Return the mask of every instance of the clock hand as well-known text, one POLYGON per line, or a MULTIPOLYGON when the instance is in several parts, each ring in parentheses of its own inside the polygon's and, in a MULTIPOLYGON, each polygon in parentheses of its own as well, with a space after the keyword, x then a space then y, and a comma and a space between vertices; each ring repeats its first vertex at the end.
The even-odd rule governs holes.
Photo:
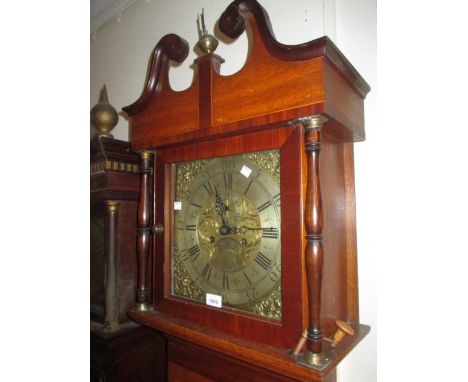
POLYGON ((235 234, 236 232, 234 227, 234 229, 228 226, 224 218, 224 213, 226 212, 227 208, 222 201, 220 196, 217 190, 217 188, 215 185, 215 209, 218 213, 220 216, 222 221, 222 225, 220 228, 219 233, 222 235, 235 234))
POLYGON ((217 211, 221 218, 223 226, 226 226, 226 223, 224 219, 224 214, 226 209, 225 205, 221 202, 221 198, 217 190, 217 188, 215 185, 215 210, 217 211))
POLYGON ((260 230, 268 232, 273 232, 278 229, 271 227, 258 227, 254 228, 245 226, 241 226, 243 227, 235 228, 234 227, 235 233, 245 233, 250 230, 253 231, 258 231, 260 230), (242 230, 243 229, 245 230, 242 230))

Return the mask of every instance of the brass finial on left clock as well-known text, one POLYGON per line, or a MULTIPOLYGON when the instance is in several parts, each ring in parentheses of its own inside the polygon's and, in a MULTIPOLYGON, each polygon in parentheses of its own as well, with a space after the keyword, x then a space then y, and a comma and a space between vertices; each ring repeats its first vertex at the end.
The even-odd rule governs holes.
POLYGON ((204 15, 204 10, 202 7, 202 13, 198 16, 198 22, 199 32, 201 37, 197 44, 197 45, 205 54, 212 53, 215 51, 218 45, 218 40, 212 35, 208 33, 205 26, 204 15))
POLYGON ((118 115, 116 109, 109 103, 108 98, 107 92, 106 85, 104 85, 100 92, 99 100, 97 104, 92 108, 91 113, 91 122, 95 127, 99 131, 93 136, 98 137, 104 137, 113 138, 113 135, 109 133, 116 125, 118 121, 118 115))

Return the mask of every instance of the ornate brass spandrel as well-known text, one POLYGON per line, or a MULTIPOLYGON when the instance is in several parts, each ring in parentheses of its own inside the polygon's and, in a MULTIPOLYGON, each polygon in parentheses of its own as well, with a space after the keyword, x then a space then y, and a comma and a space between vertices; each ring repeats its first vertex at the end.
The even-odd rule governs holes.
MULTIPOLYGON (((187 162, 184 162, 177 164, 176 187, 177 192, 186 192, 189 184, 193 181, 194 177, 200 173, 209 165, 218 160, 217 157, 213 159, 205 159, 187 162)), ((280 185, 280 154, 278 150, 273 150, 271 151, 264 151, 239 155, 240 158, 244 158, 252 161, 261 169, 267 173, 280 185)), ((185 195, 181 194, 176 196, 176 199, 182 199, 185 195)))
POLYGON ((276 320, 281 320, 282 312, 281 287, 279 283, 276 288, 270 294, 267 299, 265 299, 258 303, 252 306, 252 312, 257 314, 261 316, 276 320))
POLYGON ((190 298, 201 301, 205 301, 205 294, 193 281, 189 275, 181 259, 182 255, 179 249, 177 244, 174 247, 173 278, 174 281, 173 286, 173 291, 176 295, 185 296, 190 296, 190 298))
POLYGON ((175 199, 177 200, 186 199, 188 195, 187 196, 188 185, 193 181, 194 177, 204 169, 212 160, 199 160, 197 161, 185 162, 177 164, 176 177, 176 192, 175 199))
POLYGON ((272 151, 265 151, 253 153, 245 154, 245 157, 250 160, 257 164, 257 166, 270 175, 274 179, 277 184, 280 184, 280 154, 278 150, 272 151))

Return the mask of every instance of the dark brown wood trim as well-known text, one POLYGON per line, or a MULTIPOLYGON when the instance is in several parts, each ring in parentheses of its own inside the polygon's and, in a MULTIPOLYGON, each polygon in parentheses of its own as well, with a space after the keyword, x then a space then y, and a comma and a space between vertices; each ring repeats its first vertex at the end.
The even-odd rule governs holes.
POLYGON ((354 184, 354 149, 353 144, 346 143, 344 146, 344 171, 346 211, 345 215, 347 236, 346 245, 347 263, 347 307, 348 317, 346 318, 348 322, 359 322, 359 304, 358 281, 357 246, 357 239, 355 223, 356 219, 355 189, 354 184))
POLYGON ((143 93, 137 101, 130 105, 121 109, 131 117, 145 109, 153 98, 161 89, 164 85, 169 86, 168 73, 168 63, 170 59, 180 63, 184 61, 188 55, 189 49, 189 44, 179 36, 175 34, 168 34, 160 39, 153 51, 145 87, 143 93))
POLYGON ((307 178, 305 212, 306 245, 305 254, 305 261, 308 293, 309 313, 308 317, 309 321, 307 339, 307 350, 313 353, 322 353, 322 341, 323 335, 321 327, 321 299, 323 268, 323 215, 322 200, 319 171, 319 158, 321 147, 321 126, 323 121, 321 116, 316 116, 304 121, 305 133, 305 147, 307 159, 307 178))
POLYGON ((300 334, 308 322, 302 313, 305 309, 307 297, 302 282, 305 278, 302 267, 304 251, 302 237, 303 230, 302 183, 301 171, 303 140, 302 129, 299 125, 259 131, 249 135, 185 145, 158 151, 158 161, 166 163, 166 177, 161 179, 156 187, 161 191, 165 187, 166 201, 166 215, 163 220, 165 226, 164 243, 161 236, 159 244, 153 251, 154 259, 162 259, 161 253, 164 247, 166 259, 159 269, 164 269, 165 284, 154 276, 153 281, 159 286, 154 295, 161 295, 164 287, 164 298, 160 301, 154 301, 154 308, 159 311, 196 322, 205 326, 235 333, 239 336, 285 348, 292 348, 296 341, 296 335, 300 334), (171 291, 169 278, 171 273, 170 262, 173 218, 169 212, 174 203, 171 199, 173 183, 170 167, 175 163, 199 159, 273 149, 281 149, 281 193, 281 203, 289 207, 282 209, 282 252, 289 254, 282 257, 282 284, 290 286, 281 291, 283 313, 281 322, 262 318, 226 308, 221 310, 171 296, 171 291), (241 316, 242 325, 237 325, 241 316), (283 229, 287 225, 289 229, 283 229))
POLYGON ((150 198, 150 177, 152 170, 151 164, 152 158, 152 152, 146 151, 139 152, 140 158, 140 196, 138 206, 138 212, 137 216, 138 226, 137 251, 138 271, 138 278, 136 302, 138 311, 139 310, 148 308, 150 290, 147 279, 148 271, 148 259, 150 243, 150 217, 151 213, 150 198))

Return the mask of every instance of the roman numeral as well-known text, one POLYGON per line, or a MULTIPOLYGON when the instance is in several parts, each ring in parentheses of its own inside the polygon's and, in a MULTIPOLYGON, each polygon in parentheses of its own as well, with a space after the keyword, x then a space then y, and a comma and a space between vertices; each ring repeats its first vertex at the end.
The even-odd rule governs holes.
POLYGON ((200 254, 200 247, 196 244, 188 250, 188 253, 189 255, 192 259, 192 261, 196 261, 196 260, 200 254))
POLYGON ((228 290, 230 289, 229 282, 229 278, 227 274, 225 273, 223 273, 223 289, 228 289, 228 290))
POLYGON ((186 225, 185 228, 185 230, 191 231, 195 231, 196 229, 196 225, 186 225))
POLYGON ((267 270, 270 266, 271 264, 271 260, 265 256, 265 255, 260 252, 259 251, 255 259, 255 262, 259 265, 265 270, 267 270))
POLYGON ((257 208, 258 212, 261 212, 272 205, 272 204, 271 200, 270 200, 258 207, 257 208))
POLYGON ((207 263, 204 268, 202 272, 202 276, 208 281, 209 281, 211 274, 212 266, 208 263, 207 263))
POLYGON ((270 227, 272 228, 264 229, 263 228, 262 237, 264 238, 277 239, 278 237, 278 229, 276 228, 270 227))
POLYGON ((197 204, 192 202, 191 205, 192 205, 198 208, 201 208, 201 206, 197 204))
POLYGON ((275 204, 279 206, 280 204, 280 193, 276 194, 278 195, 273 196, 273 201, 274 199, 275 204))
POLYGON ((210 196, 212 196, 214 192, 213 191, 211 184, 209 182, 205 182, 207 183, 203 184, 204 189, 205 189, 210 196))
POLYGON ((275 283, 279 280, 279 274, 274 271, 270 272, 268 276, 271 281, 275 283))
POLYGON ((225 173, 223 174, 224 178, 225 188, 227 190, 231 190, 232 188, 232 173, 225 173))
POLYGON ((243 274, 247 280, 249 284, 253 284, 252 283, 249 278, 245 272, 244 270, 243 273, 243 274))
POLYGON ((253 180, 251 179, 247 187, 244 192, 244 195, 248 194, 246 193, 248 192, 253 180))

